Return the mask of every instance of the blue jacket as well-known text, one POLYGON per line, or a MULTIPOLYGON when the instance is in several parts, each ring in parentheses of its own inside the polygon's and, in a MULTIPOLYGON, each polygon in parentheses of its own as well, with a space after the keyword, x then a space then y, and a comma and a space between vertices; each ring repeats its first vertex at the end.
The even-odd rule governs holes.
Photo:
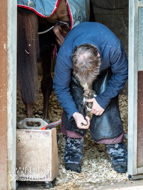
POLYGON ((93 22, 83 22, 71 30, 66 37, 64 43, 61 47, 58 53, 55 69, 54 84, 54 89, 58 99, 61 105, 67 113, 69 119, 73 114, 73 113, 78 111, 70 93, 70 89, 69 86, 71 78, 72 66, 72 53, 75 47, 85 43, 92 44, 96 45, 99 51, 101 58, 101 64, 100 71, 105 69, 111 67, 112 73, 111 79, 110 79, 105 91, 97 96, 96 99, 100 106, 105 109, 108 105, 113 97, 117 96, 124 85, 127 79, 128 75, 128 63, 126 55, 124 50, 119 39, 113 34, 111 30, 104 25, 96 22, 92 23, 93 22))

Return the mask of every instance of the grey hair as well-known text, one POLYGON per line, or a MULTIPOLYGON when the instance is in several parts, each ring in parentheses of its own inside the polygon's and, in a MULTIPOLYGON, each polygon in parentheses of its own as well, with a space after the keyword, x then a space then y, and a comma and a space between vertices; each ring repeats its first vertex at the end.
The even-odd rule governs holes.
POLYGON ((99 53, 97 47, 91 44, 82 44, 84 45, 77 46, 74 50, 72 55, 73 69, 73 73, 75 77, 80 83, 83 87, 85 84, 90 85, 91 85, 94 80, 96 79, 98 74, 99 74, 101 62, 101 59, 98 53, 99 53))

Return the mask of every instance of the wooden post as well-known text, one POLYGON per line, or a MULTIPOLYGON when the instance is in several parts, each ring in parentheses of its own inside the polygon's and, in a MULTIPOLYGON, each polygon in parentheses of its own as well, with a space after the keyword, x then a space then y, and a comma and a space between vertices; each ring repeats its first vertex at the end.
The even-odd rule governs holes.
POLYGON ((1 0, 0 5, 0 27, 1 25, 0 34, 0 56, 1 54, 0 63, 0 190, 16 190, 15 183, 16 178, 15 174, 16 162, 16 48, 17 42, 16 38, 17 28, 17 0, 1 0))
POLYGON ((0 33, 0 50, 1 54, 0 63, 0 189, 2 190, 6 190, 7 188, 7 146, 7 1, 2 0, 0 4, 0 24, 1 28, 0 33))

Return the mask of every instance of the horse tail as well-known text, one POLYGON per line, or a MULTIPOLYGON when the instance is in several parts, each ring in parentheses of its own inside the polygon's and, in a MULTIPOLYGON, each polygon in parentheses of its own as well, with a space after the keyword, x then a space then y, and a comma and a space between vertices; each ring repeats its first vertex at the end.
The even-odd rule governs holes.
POLYGON ((37 100, 38 84, 37 61, 39 54, 39 49, 38 28, 38 17, 35 13, 31 12, 31 11, 27 13, 28 12, 23 9, 18 9, 17 38, 17 71, 18 81, 20 89, 22 99, 24 103, 33 103, 37 100))

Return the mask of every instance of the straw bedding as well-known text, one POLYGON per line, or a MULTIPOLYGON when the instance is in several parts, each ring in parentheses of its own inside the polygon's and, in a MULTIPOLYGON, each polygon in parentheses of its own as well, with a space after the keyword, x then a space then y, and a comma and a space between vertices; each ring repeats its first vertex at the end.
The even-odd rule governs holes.
MULTIPOLYGON (((66 171, 64 167, 64 153, 65 139, 60 130, 60 126, 58 126, 58 134, 60 138, 58 142, 59 165, 59 173, 57 177, 56 182, 54 189, 57 190, 65 190, 72 189, 76 190, 85 189, 96 189, 111 184, 122 181, 123 182, 128 180, 127 174, 119 174, 113 170, 112 166, 104 145, 100 144, 100 145, 95 144, 92 139, 89 130, 85 137, 84 144, 83 156, 82 165, 82 172, 79 174, 70 171, 66 171)), ((53 91, 50 100, 50 109, 49 107, 50 115, 50 121, 53 122, 61 119, 62 109, 53 91)), ((128 104, 127 95, 119 95, 119 105, 121 113, 121 118, 123 123, 125 135, 127 132, 127 119, 128 109, 127 111, 128 104)), ((26 112, 25 107, 19 96, 19 92, 18 91, 17 102, 17 122, 25 118, 26 116, 26 112)), ((42 118, 42 99, 43 101, 42 95, 40 90, 39 98, 37 102, 34 106, 34 117, 38 118, 42 118)), ((40 87, 41 76, 39 76, 39 85, 40 87)), ((126 145, 128 140, 125 139, 126 145)))

